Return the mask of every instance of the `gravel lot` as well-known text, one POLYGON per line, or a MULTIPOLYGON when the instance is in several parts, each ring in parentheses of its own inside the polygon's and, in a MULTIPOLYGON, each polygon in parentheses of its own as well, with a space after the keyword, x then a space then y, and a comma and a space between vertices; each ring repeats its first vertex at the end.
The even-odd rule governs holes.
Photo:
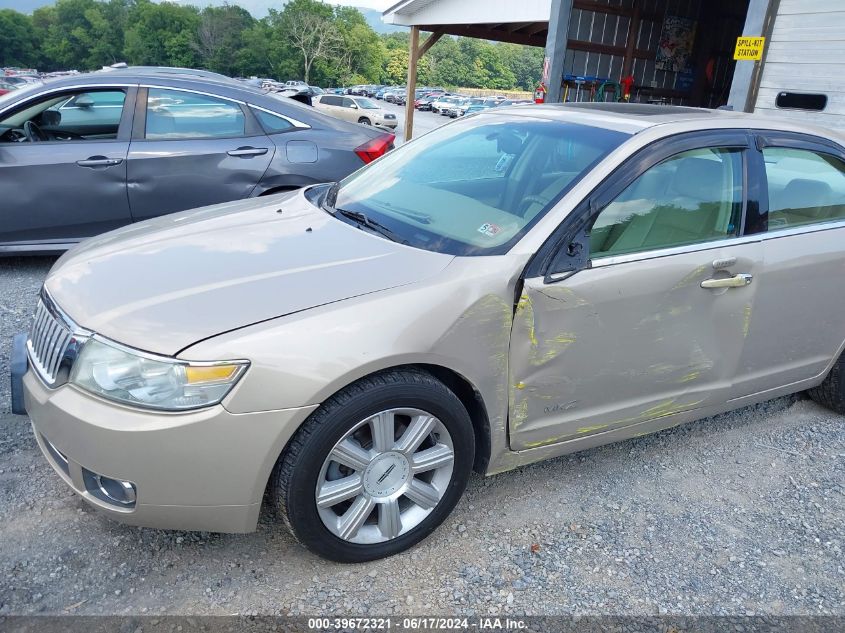
POLYGON ((830 614, 845 615, 845 421, 805 399, 786 398, 650 436, 543 463, 487 479, 475 477, 453 516, 428 540, 407 554, 365 565, 345 566, 322 561, 303 550, 267 510, 256 533, 245 535, 170 532, 121 526, 94 513, 67 489, 39 454, 26 417, 9 415, 8 360, 10 335, 25 329, 42 279, 53 259, 0 259, 0 614, 343 614, 347 615, 424 614, 830 614))

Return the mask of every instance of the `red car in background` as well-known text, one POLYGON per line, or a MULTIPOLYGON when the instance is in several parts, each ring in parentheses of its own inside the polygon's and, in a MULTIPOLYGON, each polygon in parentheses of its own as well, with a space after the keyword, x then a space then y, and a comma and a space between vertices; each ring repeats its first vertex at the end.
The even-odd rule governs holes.
POLYGON ((0 77, 0 95, 3 95, 17 89, 17 86, 5 81, 0 77))

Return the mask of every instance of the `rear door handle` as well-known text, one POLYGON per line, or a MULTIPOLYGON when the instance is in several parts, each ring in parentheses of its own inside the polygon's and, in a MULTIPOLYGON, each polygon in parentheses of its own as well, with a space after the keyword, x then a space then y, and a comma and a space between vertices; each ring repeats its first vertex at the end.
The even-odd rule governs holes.
POLYGON ((752 282, 753 278, 752 274, 738 274, 734 276, 726 278, 715 278, 702 281, 700 285, 705 289, 736 288, 748 286, 752 282))
POLYGON ((80 160, 76 162, 77 165, 83 167, 103 167, 119 165, 123 162, 123 159, 115 158, 108 158, 104 156, 93 156, 84 160, 80 160))
POLYGON ((266 148, 243 147, 227 151, 228 155, 236 157, 246 157, 262 155, 266 154, 269 150, 266 148))

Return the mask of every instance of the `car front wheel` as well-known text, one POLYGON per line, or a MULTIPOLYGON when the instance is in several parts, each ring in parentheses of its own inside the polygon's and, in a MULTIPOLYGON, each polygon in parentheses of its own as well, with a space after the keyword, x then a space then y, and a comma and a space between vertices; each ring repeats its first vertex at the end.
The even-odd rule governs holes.
POLYGON ((318 555, 340 562, 361 562, 397 554, 424 539, 450 514, 466 487, 474 456, 474 437, 470 419, 458 397, 426 371, 404 370, 382 373, 360 380, 329 399, 300 428, 281 457, 274 472, 272 496, 289 528, 298 540, 318 555))
POLYGON ((371 121, 367 118, 365 117, 361 117, 363 118, 359 118, 358 122, 361 124, 366 125, 371 125, 371 121))

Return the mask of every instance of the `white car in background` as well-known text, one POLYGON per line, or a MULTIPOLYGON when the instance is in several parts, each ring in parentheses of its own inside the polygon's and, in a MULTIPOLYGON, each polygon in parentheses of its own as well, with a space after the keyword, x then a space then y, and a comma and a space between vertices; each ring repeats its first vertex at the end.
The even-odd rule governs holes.
POLYGON ((445 109, 453 107, 465 97, 454 95, 448 95, 440 98, 431 103, 431 111, 438 114, 442 114, 445 109))
POLYGON ((313 106, 325 113, 347 121, 356 122, 366 125, 374 125, 394 129, 399 125, 395 114, 383 108, 375 101, 367 97, 348 95, 322 95, 313 99, 313 106))

